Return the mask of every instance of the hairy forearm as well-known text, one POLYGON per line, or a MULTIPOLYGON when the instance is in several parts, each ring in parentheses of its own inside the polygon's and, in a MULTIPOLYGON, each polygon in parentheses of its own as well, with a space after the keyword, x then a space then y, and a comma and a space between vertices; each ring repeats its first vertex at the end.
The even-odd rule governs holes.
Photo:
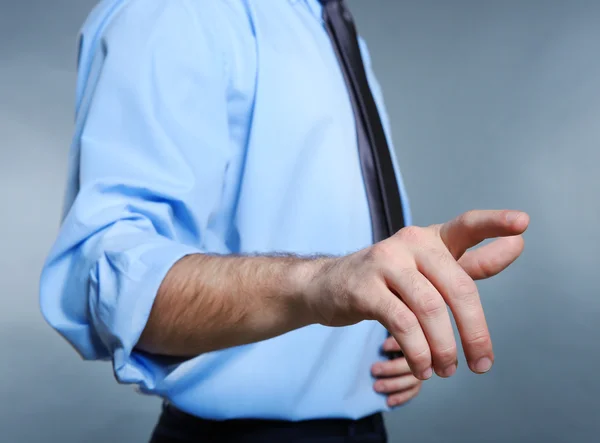
POLYGON ((138 349, 155 354, 186 357, 267 339, 316 322, 303 300, 303 289, 322 266, 326 259, 308 259, 293 257, 255 257, 215 256, 199 254, 185 257, 175 264, 163 281, 157 295, 148 321, 138 343, 138 349))

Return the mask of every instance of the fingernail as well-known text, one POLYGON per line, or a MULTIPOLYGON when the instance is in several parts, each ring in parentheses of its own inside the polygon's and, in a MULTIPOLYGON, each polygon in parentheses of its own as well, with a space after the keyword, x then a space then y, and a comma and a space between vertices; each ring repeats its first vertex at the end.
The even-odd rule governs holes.
POLYGON ((380 375, 382 372, 382 367, 379 365, 375 365, 372 370, 374 375, 380 375))
POLYGON ((477 361, 475 365, 475 371, 479 373, 484 373, 489 371, 492 365, 492 361, 489 358, 485 357, 477 361))
POLYGON ((375 383, 374 387, 377 392, 381 392, 383 391, 385 387, 383 383, 382 382, 378 382, 376 383, 375 383))
POLYGON ((429 368, 422 373, 422 377, 423 379, 427 379, 431 378, 433 374, 433 369, 431 368, 429 368))
POLYGON ((453 365, 448 366, 440 371, 440 375, 443 377, 448 377, 453 376, 457 369, 456 365, 452 364, 453 365))
POLYGON ((521 212, 516 212, 512 211, 514 212, 509 212, 506 217, 506 218, 509 223, 513 223, 514 222, 522 215, 521 212))

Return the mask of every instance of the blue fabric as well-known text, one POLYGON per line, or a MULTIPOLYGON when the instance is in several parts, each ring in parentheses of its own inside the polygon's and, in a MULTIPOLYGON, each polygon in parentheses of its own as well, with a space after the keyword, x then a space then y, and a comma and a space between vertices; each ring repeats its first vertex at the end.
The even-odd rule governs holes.
MULTIPOLYGON (((385 397, 373 391, 370 367, 377 359, 387 331, 374 321, 344 328, 308 327, 263 342, 202 355, 178 364, 133 349, 144 327, 162 279, 175 262, 189 253, 270 253, 275 252, 345 254, 370 245, 372 234, 365 191, 360 169, 352 109, 339 66, 320 17, 318 0, 229 1, 199 0, 104 0, 93 10, 81 31, 76 106, 76 128, 71 148, 63 224, 41 275, 40 302, 45 319, 86 359, 112 360, 118 382, 137 384, 141 390, 167 398, 184 411, 211 419, 250 417, 296 420, 321 417, 358 418, 385 409, 385 397)), ((360 41, 370 81, 389 138, 389 126, 379 87, 371 70, 367 47, 360 41)), ((406 221, 411 224, 407 196, 401 183, 406 221)))

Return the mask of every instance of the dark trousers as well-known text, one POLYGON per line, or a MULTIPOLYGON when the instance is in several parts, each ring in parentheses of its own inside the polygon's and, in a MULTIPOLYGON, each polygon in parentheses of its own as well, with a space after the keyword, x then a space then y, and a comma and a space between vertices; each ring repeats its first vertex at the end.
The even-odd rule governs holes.
POLYGON ((377 414, 358 420, 333 419, 313 420, 294 422, 252 419, 217 421, 201 419, 187 414, 167 404, 163 406, 163 411, 157 424, 152 437, 150 443, 253 443, 298 443, 302 442, 327 443, 388 443, 382 415, 377 414))

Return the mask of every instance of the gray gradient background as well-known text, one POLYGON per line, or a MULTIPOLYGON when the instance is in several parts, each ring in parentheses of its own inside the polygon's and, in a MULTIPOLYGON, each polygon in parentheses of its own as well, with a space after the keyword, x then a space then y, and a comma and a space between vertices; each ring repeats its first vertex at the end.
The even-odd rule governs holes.
MULTIPOLYGON (((453 379, 428 381, 419 399, 387 417, 393 442, 592 442, 600 439, 600 383, 595 375, 600 367, 598 274, 600 164, 600 56, 600 1, 354 0, 350 3, 373 54, 374 62, 386 96, 399 155, 418 225, 444 221, 469 208, 513 207, 527 210, 532 218, 525 255, 503 275, 480 285, 495 343, 497 362, 491 373, 480 377, 467 372, 464 361, 453 379)), ((38 274, 58 227, 73 113, 75 33, 94 2, 90 0, 0 0, 0 289, 0 442, 143 442, 148 437, 160 407, 157 400, 136 395, 131 387, 117 386, 108 364, 82 362, 63 340, 44 323, 37 305, 38 274)))

